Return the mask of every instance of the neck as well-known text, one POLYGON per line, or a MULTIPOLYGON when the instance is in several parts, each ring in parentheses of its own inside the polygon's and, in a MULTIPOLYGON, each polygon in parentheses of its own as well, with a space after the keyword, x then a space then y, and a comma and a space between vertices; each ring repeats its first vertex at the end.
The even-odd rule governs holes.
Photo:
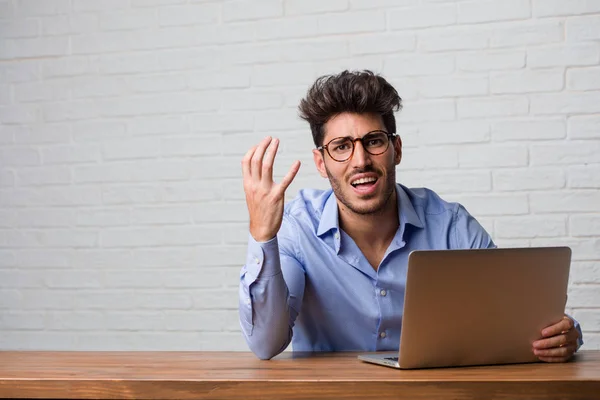
POLYGON ((365 246, 375 248, 386 249, 395 235, 399 225, 397 198, 396 190, 395 189, 384 206, 379 212, 371 214, 358 214, 348 209, 338 202, 340 226, 357 244, 361 249, 365 246))

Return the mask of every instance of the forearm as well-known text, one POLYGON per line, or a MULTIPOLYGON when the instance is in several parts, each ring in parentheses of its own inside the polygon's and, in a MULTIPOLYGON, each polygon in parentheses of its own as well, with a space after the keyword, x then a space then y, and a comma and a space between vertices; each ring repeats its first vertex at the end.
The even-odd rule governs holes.
POLYGON ((250 238, 247 261, 242 271, 239 290, 239 315, 243 334, 250 349, 261 359, 269 359, 283 351, 290 343, 292 335, 290 312, 293 312, 288 303, 289 291, 282 272, 277 238, 265 243, 257 243, 250 238))

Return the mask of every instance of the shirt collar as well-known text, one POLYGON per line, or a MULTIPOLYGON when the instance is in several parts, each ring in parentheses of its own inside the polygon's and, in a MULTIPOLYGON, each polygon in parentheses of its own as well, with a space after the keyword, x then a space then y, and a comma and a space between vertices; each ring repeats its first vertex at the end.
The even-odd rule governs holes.
MULTIPOLYGON (((423 228, 424 226, 416 212, 412 203, 406 192, 404 187, 400 184, 396 184, 397 202, 400 227, 404 224, 410 224, 416 227, 423 228)), ((333 229, 339 231, 339 221, 337 200, 332 190, 325 203, 321 213, 321 217, 317 231, 317 235, 320 236, 333 229)))

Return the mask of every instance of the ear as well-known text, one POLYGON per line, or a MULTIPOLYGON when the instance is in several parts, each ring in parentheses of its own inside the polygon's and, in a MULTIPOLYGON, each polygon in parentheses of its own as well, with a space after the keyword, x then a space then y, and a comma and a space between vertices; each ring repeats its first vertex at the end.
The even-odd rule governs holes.
POLYGON ((327 178, 328 176, 326 171, 325 164, 322 152, 316 149, 313 149, 313 157, 315 165, 320 174, 323 178, 327 178))
POLYGON ((394 147, 394 157, 395 165, 399 165, 401 161, 402 157, 402 142, 400 136, 398 136, 394 138, 394 143, 393 141, 394 147))

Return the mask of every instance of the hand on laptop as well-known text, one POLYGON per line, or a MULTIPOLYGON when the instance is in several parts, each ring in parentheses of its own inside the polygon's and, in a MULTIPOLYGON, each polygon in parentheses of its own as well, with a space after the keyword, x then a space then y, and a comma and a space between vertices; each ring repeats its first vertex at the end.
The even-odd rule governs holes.
POLYGON ((577 350, 579 334, 574 327, 574 321, 566 315, 561 321, 542 330, 542 339, 538 340, 533 343, 533 352, 541 361, 548 362, 565 362, 569 360, 577 350))
POLYGON ((244 190, 246 195, 246 200, 249 211, 250 227, 250 232, 253 238, 259 242, 267 241, 275 237, 282 223, 285 191, 294 178, 300 166, 300 161, 296 161, 278 185, 273 182, 273 164, 280 140, 267 137, 256 146, 252 147, 246 154, 242 161, 244 190))

